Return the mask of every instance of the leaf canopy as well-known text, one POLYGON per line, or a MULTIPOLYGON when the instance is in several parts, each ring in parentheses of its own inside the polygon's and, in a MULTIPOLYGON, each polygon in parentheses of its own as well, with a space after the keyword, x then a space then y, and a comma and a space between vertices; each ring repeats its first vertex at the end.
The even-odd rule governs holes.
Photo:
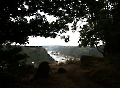
POLYGON ((80 45, 83 46, 98 46, 99 42, 102 41, 104 46, 104 52, 111 53, 118 53, 120 52, 119 48, 120 48, 119 44, 120 38, 119 40, 120 30, 120 15, 119 17, 120 11, 120 1, 118 0, 16 0, 12 2, 8 0, 3 0, 5 1, 0 1, 0 30, 0 44, 6 43, 6 41, 19 43, 22 44, 27 42, 28 40, 28 36, 36 36, 53 37, 53 38, 58 34, 60 30, 69 30, 67 25, 65 24, 73 22, 75 28, 72 29, 76 30, 76 25, 79 20, 82 19, 86 18, 88 23, 83 26, 79 27, 82 28, 80 32, 80 45), (47 15, 51 15, 57 18, 56 21, 51 22, 48 22, 46 16, 38 13, 39 11, 42 12, 46 13, 47 15), (28 16, 27 17, 34 16, 36 17, 32 19, 28 22, 27 18, 24 17, 28 16))

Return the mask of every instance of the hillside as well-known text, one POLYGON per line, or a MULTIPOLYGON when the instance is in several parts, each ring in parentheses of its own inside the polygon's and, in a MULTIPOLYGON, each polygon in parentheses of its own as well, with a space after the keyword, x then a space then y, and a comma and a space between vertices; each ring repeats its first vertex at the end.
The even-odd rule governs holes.
POLYGON ((51 51, 57 51, 61 53, 62 54, 75 57, 78 58, 79 58, 83 55, 87 55, 94 56, 102 57, 102 55, 96 48, 84 47, 81 48, 77 46, 43 46, 46 50, 51 51))
POLYGON ((43 48, 44 48, 48 51, 57 51, 65 47, 65 46, 56 45, 52 45, 50 46, 43 46, 43 48))
POLYGON ((79 58, 83 55, 97 56, 100 56, 101 58, 102 54, 98 52, 96 48, 92 48, 88 47, 84 48, 85 47, 80 48, 75 46, 70 46, 72 47, 68 46, 63 48, 62 48, 58 50, 59 52, 66 55, 75 57, 79 58))
POLYGON ((47 52, 43 47, 35 47, 31 46, 33 47, 29 46, 25 46, 27 47, 22 47, 24 53, 25 53, 30 57, 28 58, 27 59, 27 64, 31 64, 33 62, 38 64, 42 62, 43 61, 49 61, 47 62, 52 63, 53 62, 53 58, 51 57, 50 56, 47 52))

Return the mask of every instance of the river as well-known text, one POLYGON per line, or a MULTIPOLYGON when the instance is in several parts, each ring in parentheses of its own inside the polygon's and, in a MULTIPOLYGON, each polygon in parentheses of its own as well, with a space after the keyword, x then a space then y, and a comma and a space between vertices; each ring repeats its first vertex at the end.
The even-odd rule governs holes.
POLYGON ((63 62, 64 64, 66 61, 66 57, 65 59, 64 55, 61 55, 57 54, 59 55, 51 53, 55 51, 47 51, 50 56, 56 61, 59 63, 63 62))

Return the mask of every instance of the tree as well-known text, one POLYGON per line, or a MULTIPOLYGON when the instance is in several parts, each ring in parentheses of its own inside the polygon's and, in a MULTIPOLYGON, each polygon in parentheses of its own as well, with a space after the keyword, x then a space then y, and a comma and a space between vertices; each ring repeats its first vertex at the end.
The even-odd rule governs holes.
MULTIPOLYGON (((120 54, 120 44, 119 46, 120 37, 119 39, 120 33, 120 15, 119 17, 120 11, 120 0, 16 0, 11 2, 10 0, 1 0, 0 3, 0 62, 0 66, 6 66, 6 62, 8 66, 9 62, 10 63, 18 62, 24 59, 24 54, 22 58, 21 55, 18 57, 19 53, 19 49, 10 49, 6 51, 5 49, 5 52, 2 46, 5 45, 11 45, 11 43, 16 42, 14 43, 24 44, 28 42, 28 36, 37 36, 52 37, 54 38, 61 33, 66 32, 64 31, 69 30, 67 24, 69 23, 73 23, 73 27, 72 25, 73 30, 76 30, 77 26, 76 25, 79 20, 87 19, 87 24, 86 24, 82 26, 78 26, 81 28, 80 33, 80 39, 79 41, 81 46, 93 46, 97 47, 99 51, 105 55, 113 55, 120 54), (46 16, 39 13, 39 11, 43 12, 48 15, 52 15, 52 16, 56 17, 56 21, 51 22, 48 22, 46 16), (98 45, 101 40, 103 44, 103 49, 100 47, 98 45), (29 21, 28 22, 27 17, 30 17, 33 16, 35 17, 29 21), (7 53, 10 58, 6 57, 3 56, 7 55, 5 53, 7 53), (16 53, 14 51, 18 50, 16 53), (20 58, 16 60, 15 58, 20 58)), ((67 43, 69 40, 69 36, 67 37, 63 37, 67 43)))
MULTIPOLYGON (((74 22, 73 23, 73 30, 77 29, 76 28, 76 25, 79 20, 82 19, 86 18, 88 23, 82 27, 82 29, 80 32, 80 36, 81 36, 80 40, 80 44, 83 46, 96 46, 97 48, 99 41, 103 41, 104 48, 102 52, 99 47, 98 48, 103 54, 107 53, 112 54, 116 54, 120 53, 119 48, 120 47, 118 42, 119 40, 118 36, 119 38, 120 30, 119 32, 120 24, 119 20, 120 18, 119 16, 120 12, 120 5, 119 7, 120 1, 118 0, 68 0, 21 0, 17 0, 13 2, 11 2, 8 0, 3 0, 5 1, 0 1, 0 27, 0 44, 7 43, 5 42, 10 43, 14 42, 22 44, 27 42, 28 40, 28 36, 37 36, 52 37, 54 38, 60 32, 66 32, 63 30, 68 30, 67 22, 68 23, 74 22), (51 23, 47 21, 46 16, 42 15, 38 13, 39 11, 43 12, 49 15, 52 15, 57 18, 56 21, 51 22, 51 23), (35 16, 35 18, 30 20, 30 22, 28 22, 26 18, 28 15, 28 17, 33 16, 35 16)), ((69 40, 68 38, 67 41, 69 40)))
POLYGON ((21 77, 27 74, 28 73, 23 70, 26 69, 25 66, 26 66, 25 64, 27 56, 28 58, 27 54, 21 53, 22 48, 17 46, 18 47, 14 46, 6 45, 8 46, 3 46, 0 50, 0 78, 1 84, 0 82, 0 87, 8 87, 13 84, 17 82, 19 77, 21 77), (22 67, 23 67, 24 67, 23 69, 22 67), (21 67, 22 69, 21 71, 21 67))
POLYGON ((80 31, 82 44, 84 46, 90 45, 91 46, 96 46, 101 53, 103 53, 104 57, 106 55, 113 55, 120 54, 120 49, 119 51, 120 46, 119 43, 120 39, 118 38, 120 35, 120 20, 119 22, 120 18, 119 16, 120 12, 120 1, 118 0, 98 0, 94 1, 96 0, 91 0, 87 2, 84 3, 87 5, 86 9, 88 8, 86 16, 87 18, 88 24, 83 26, 82 30, 80 31), (102 41, 102 42, 104 46, 103 50, 99 47, 97 46, 100 41, 102 41))
POLYGON ((44 0, 17 0, 13 2, 12 2, 8 0, 3 0, 5 1, 0 1, 0 30, 0 44, 7 43, 12 43, 14 42, 22 44, 26 43, 28 40, 28 36, 37 36, 52 37, 54 38, 56 36, 60 29, 67 28, 67 26, 63 24, 67 23, 64 21, 63 21, 64 19, 57 20, 56 22, 49 23, 44 15, 42 17, 42 15, 38 13, 40 9, 40 11, 47 10, 51 9, 47 7, 50 6, 49 0, 48 1, 47 3, 47 0, 43 1, 44 0), (26 17, 31 17, 29 16, 34 16, 35 18, 30 20, 30 22, 29 23, 26 17))

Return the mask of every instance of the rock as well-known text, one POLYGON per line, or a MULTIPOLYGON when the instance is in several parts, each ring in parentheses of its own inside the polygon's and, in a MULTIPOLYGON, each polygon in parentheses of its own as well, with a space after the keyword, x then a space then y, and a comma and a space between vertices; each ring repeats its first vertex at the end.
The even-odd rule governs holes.
POLYGON ((90 56, 84 55, 82 57, 81 55, 80 63, 81 61, 81 66, 85 68, 90 68, 88 67, 94 66, 94 64, 98 62, 103 61, 103 58, 99 57, 90 56))
POLYGON ((40 63, 36 72, 35 76, 34 77, 35 79, 44 78, 48 78, 50 69, 49 63, 45 61, 45 62, 40 63))

